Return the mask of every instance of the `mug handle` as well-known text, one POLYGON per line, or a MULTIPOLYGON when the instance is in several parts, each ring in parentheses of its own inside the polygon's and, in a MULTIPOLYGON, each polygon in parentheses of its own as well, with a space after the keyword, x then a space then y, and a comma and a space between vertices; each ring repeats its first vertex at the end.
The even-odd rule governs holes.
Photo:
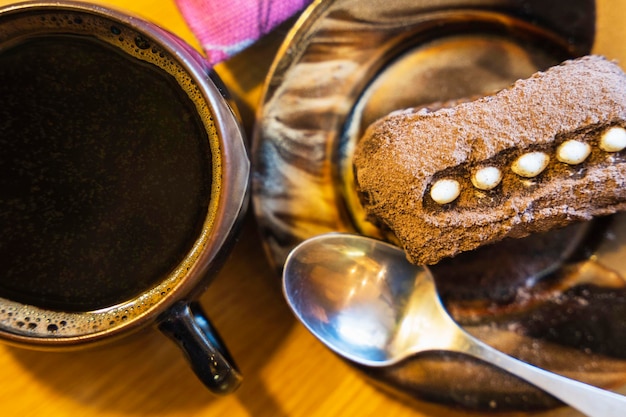
POLYGON ((228 394, 237 389, 241 382, 242 377, 232 358, 199 303, 179 301, 170 308, 159 321, 158 327, 161 332, 176 343, 182 350, 196 375, 210 391, 216 394, 228 394))

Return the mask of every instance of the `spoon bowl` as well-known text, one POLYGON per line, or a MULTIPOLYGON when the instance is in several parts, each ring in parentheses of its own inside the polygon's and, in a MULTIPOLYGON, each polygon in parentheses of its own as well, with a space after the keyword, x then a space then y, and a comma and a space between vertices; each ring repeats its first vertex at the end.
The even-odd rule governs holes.
POLYGON ((448 351, 466 354, 506 370, 590 416, 614 417, 622 416, 626 407, 626 397, 546 371, 516 359, 492 348, 467 333, 453 321, 441 304, 432 275, 427 268, 409 263, 401 249, 387 243, 357 235, 334 233, 318 236, 304 241, 291 252, 285 263, 283 274, 283 289, 286 300, 296 316, 319 340, 340 356, 361 365, 375 367, 389 366, 421 352, 434 351, 448 351))

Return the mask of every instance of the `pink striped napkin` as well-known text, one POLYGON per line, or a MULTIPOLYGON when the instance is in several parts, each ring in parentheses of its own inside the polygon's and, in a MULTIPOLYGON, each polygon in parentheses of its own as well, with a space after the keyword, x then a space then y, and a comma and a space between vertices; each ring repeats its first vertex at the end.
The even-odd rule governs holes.
POLYGON ((176 0, 178 7, 189 26, 200 42, 207 56, 209 63, 213 65, 241 51, 269 32, 276 26, 303 9, 309 4, 312 0, 176 0))

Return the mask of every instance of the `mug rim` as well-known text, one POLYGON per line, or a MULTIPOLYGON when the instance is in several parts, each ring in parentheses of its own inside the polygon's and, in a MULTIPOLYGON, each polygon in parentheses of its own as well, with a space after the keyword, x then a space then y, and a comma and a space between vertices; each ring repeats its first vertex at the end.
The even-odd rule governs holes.
MULTIPOLYGON (((205 285, 222 262, 245 211, 249 197, 250 164, 243 131, 238 115, 219 78, 203 58, 201 54, 175 35, 151 22, 140 17, 112 8, 94 4, 75 1, 25 1, 0 8, 0 20, 15 14, 36 12, 51 13, 76 12, 117 23, 155 41, 197 85, 197 89, 207 107, 202 124, 208 129, 210 124, 214 131, 208 132, 213 170, 211 174, 213 188, 202 230, 196 238, 191 248, 186 252, 185 259, 176 266, 176 270, 136 296, 125 302, 90 311, 72 313, 47 309, 3 299, 7 303, 16 305, 40 316, 72 316, 84 321, 98 317, 107 320, 116 317, 115 324, 108 324, 88 332, 63 334, 62 330, 44 334, 22 331, 15 331, 16 327, 1 324, 8 318, 0 316, 0 339, 11 344, 30 347, 47 348, 69 347, 106 340, 143 328, 153 323, 176 302, 194 296, 205 289, 205 285), (127 311, 143 304, 141 311, 127 311)), ((15 317, 12 313, 8 319, 15 321, 15 317)))

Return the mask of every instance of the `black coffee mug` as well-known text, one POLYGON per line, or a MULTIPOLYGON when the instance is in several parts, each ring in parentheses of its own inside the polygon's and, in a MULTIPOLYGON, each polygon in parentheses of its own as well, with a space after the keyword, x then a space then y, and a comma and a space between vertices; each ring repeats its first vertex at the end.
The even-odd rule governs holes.
POLYGON ((147 21, 96 5, 57 1, 24 3, 0 9, 0 234, 0 338, 11 344, 33 348, 58 349, 101 343, 149 326, 156 326, 182 348, 196 374, 214 392, 227 393, 239 386, 241 375, 198 303, 194 301, 224 261, 247 204, 249 165, 242 128, 221 82, 199 54, 180 39, 147 21))

